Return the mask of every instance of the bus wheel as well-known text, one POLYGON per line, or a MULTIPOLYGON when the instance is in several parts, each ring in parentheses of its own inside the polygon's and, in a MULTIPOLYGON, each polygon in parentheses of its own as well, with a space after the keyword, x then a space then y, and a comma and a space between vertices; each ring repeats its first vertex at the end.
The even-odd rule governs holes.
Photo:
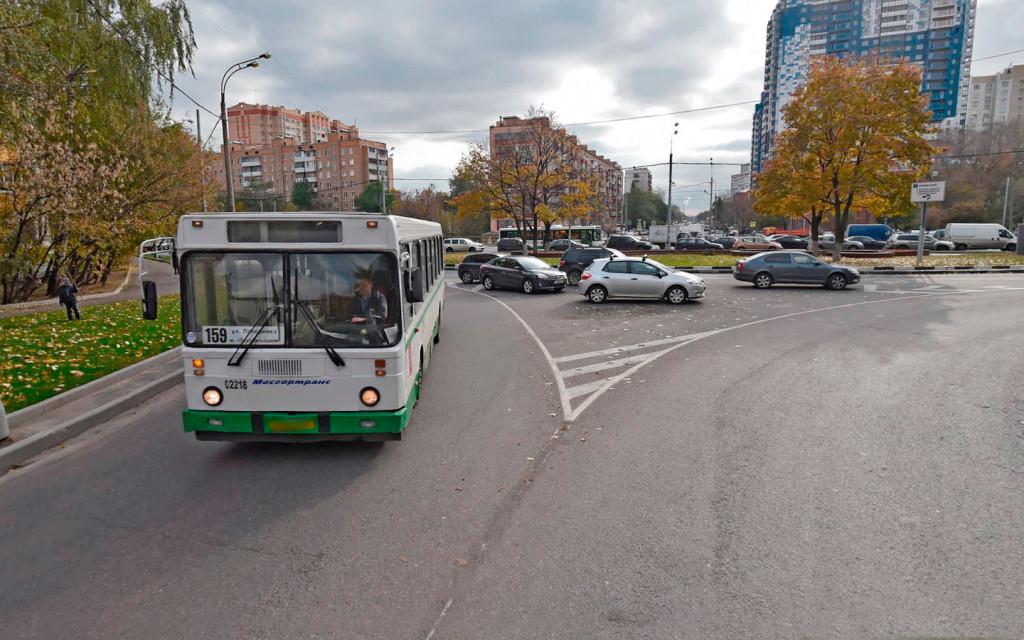
POLYGON ((433 342, 436 346, 440 341, 440 334, 441 326, 440 321, 439 319, 436 329, 435 334, 433 340, 433 342))

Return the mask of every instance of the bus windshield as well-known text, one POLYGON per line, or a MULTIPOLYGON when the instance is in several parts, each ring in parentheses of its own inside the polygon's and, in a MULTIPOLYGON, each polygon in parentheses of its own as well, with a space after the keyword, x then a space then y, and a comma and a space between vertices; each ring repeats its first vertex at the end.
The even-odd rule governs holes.
POLYGON ((194 252, 185 256, 184 317, 185 343, 191 346, 236 346, 245 341, 257 347, 275 346, 301 348, 384 347, 396 344, 400 336, 399 280, 395 255, 385 253, 216 253, 194 252), (275 309, 261 331, 253 328, 269 309, 275 309))

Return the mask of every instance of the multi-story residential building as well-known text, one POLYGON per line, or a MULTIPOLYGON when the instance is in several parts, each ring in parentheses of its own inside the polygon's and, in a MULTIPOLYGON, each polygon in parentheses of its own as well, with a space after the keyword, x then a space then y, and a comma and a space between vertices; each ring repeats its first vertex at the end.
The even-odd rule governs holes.
POLYGON ((637 168, 626 169, 626 182, 628 185, 628 191, 635 189, 639 191, 650 192, 653 188, 652 175, 649 169, 645 168, 637 168))
POLYGON ((774 137, 784 129, 782 112, 796 90, 805 80, 813 57, 823 55, 840 57, 872 57, 885 61, 912 62, 923 69, 922 90, 927 96, 934 123, 963 126, 967 117, 967 98, 977 0, 779 0, 767 25, 764 87, 753 117, 751 162, 753 174, 760 172, 770 157, 774 137))
MULTIPOLYGON (((560 153, 563 157, 561 161, 570 163, 578 174, 594 179, 597 207, 589 221, 575 220, 562 220, 561 224, 600 224, 610 228, 621 220, 623 196, 623 173, 620 165, 604 157, 580 142, 576 136, 567 134, 563 129, 554 130, 551 126, 550 119, 546 117, 522 118, 515 116, 505 116, 489 129, 490 152, 493 159, 500 157, 515 146, 529 145, 535 135, 549 133, 564 137, 565 142, 560 153)), ((492 220, 492 231, 497 230, 499 220, 492 220)))
MULTIPOLYGON (((266 188, 267 193, 289 201, 297 183, 307 182, 313 188, 315 208, 322 210, 352 210, 358 197, 369 183, 379 181, 385 182, 389 189, 394 189, 393 165, 385 143, 361 139, 357 128, 347 126, 347 131, 329 131, 321 142, 301 143, 289 138, 277 140, 271 144, 252 146, 234 143, 231 147, 232 178, 237 198, 245 189, 259 185, 266 188)), ((226 184, 223 171, 223 161, 217 164, 221 186, 226 184)))
POLYGON ((730 195, 731 197, 737 194, 749 191, 751 187, 751 164, 743 164, 739 173, 731 175, 730 195))
POLYGON ((1008 68, 999 74, 986 76, 971 77, 965 128, 975 131, 986 131, 998 124, 1011 124, 1024 122, 1024 65, 1017 65, 1008 68))
POLYGON ((229 140, 239 142, 248 147, 270 145, 281 139, 287 139, 297 143, 313 143, 326 141, 329 133, 334 132, 344 133, 353 127, 337 120, 332 120, 319 111, 307 112, 282 106, 240 103, 226 109, 228 121, 229 140))

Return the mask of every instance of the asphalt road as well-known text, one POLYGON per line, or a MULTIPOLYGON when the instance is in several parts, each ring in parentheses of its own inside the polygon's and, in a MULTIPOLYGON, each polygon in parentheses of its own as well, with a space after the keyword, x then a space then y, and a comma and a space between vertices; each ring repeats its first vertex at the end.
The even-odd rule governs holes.
POLYGON ((384 445, 286 446, 198 443, 180 431, 180 389, 0 481, 0 615, 4 638, 559 638, 1024 637, 1024 526, 1024 403, 1021 399, 1024 278, 1010 275, 876 278, 844 293, 797 287, 757 291, 721 276, 709 277, 708 299, 678 307, 655 303, 589 304, 573 292, 532 296, 452 285, 441 342, 406 439, 384 445))

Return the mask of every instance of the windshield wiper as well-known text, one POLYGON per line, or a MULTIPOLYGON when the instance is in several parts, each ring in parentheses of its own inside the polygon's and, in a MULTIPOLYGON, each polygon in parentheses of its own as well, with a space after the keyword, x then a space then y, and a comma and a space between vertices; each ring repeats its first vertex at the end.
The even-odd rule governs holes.
POLYGON ((249 330, 228 362, 228 366, 239 366, 250 348, 255 341, 260 336, 272 317, 278 313, 280 309, 280 305, 275 305, 266 309, 254 325, 251 326, 249 330))
POLYGON ((325 338, 325 334, 330 335, 330 332, 327 332, 320 328, 311 312, 306 305, 306 302, 301 300, 294 300, 293 302, 314 330, 321 345, 335 366, 346 366, 345 362, 333 347, 327 344, 325 338))

